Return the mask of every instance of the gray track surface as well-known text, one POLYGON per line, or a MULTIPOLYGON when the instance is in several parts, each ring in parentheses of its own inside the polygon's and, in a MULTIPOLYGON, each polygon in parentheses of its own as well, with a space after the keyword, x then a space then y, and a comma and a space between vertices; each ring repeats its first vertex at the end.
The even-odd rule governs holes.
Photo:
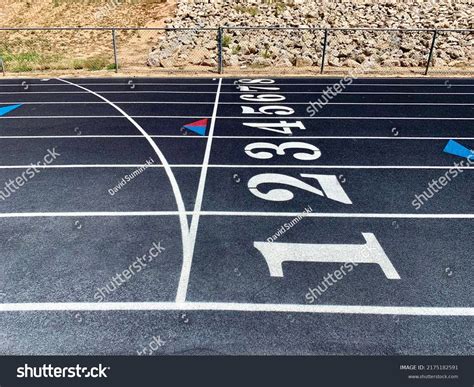
MULTIPOLYGON (((307 114, 308 101, 317 101, 324 89, 340 80, 328 78, 274 78, 274 84, 252 84, 280 88, 269 93, 285 96, 282 102, 252 102, 241 100, 242 95, 267 93, 238 90, 238 79, 224 79, 217 96, 219 79, 165 78, 127 79, 69 79, 117 104, 148 133, 164 155, 178 183, 190 225, 195 218, 202 173, 206 170, 186 303, 249 304, 249 310, 145 310, 132 310, 135 303, 175 303, 183 265, 182 235, 175 194, 165 170, 146 138, 117 110, 89 92, 56 79, 0 80, 0 107, 17 104, 23 105, 0 118, 0 189, 54 148, 61 156, 0 203, 0 303, 0 354, 137 354, 159 336, 163 343, 152 354, 440 354, 465 355, 473 353, 473 167, 467 167, 417 211, 412 204, 414 198, 463 159, 442 151, 450 138, 474 150, 474 79, 357 79, 312 118, 307 114), (360 264, 311 303, 305 295, 341 266, 338 262, 283 262, 283 277, 272 277, 263 255, 253 245, 265 241, 310 206, 314 216, 304 217, 274 242, 319 245, 364 245, 363 233, 373 233, 401 279, 388 279, 378 264, 360 264), (335 175, 352 204, 345 204, 301 189, 291 188, 293 200, 271 201, 254 196, 248 186, 249 179, 260 174, 283 174, 320 188, 314 179, 299 176, 303 174, 335 175), (100 304, 123 303, 125 310, 74 310, 74 305, 97 304, 96 292, 150 249, 154 241, 165 249, 142 270, 105 297, 100 304), (292 149, 268 159, 251 158, 243 149, 254 142, 280 144, 291 141, 304 142, 320 149, 322 157, 308 161, 297 160, 292 149), (264 311, 252 310, 252 305, 341 306, 343 313, 264 311), (287 135, 242 125, 249 122, 280 122, 302 121, 306 129, 287 135), (292 116, 244 115, 241 106, 259 107, 269 105, 285 105, 295 110, 292 116), (462 308, 469 315, 403 315, 395 312, 404 308, 462 308), (156 162, 112 197, 108 190, 151 158, 156 162), (213 125, 213 138, 181 129, 185 124, 208 117, 208 132, 213 125), (391 313, 352 313, 346 306, 388 307, 391 313), (34 305, 64 305, 64 310, 36 310, 34 305), (6 306, 30 304, 26 311, 5 310, 6 306), (208 142, 211 154, 205 163, 208 142)), ((264 183, 259 190, 265 192, 287 186, 264 183)))

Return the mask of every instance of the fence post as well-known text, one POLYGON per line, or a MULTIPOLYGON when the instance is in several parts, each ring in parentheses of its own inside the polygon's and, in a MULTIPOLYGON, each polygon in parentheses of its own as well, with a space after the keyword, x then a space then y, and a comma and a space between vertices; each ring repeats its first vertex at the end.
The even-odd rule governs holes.
POLYGON ((328 29, 325 29, 324 35, 323 50, 322 55, 321 68, 320 73, 323 74, 324 68, 325 59, 326 55, 326 51, 328 35, 328 29))
POLYGON ((5 63, 2 57, 0 57, 0 65, 2 69, 3 76, 7 75, 5 73, 5 63))
POLYGON ((217 39, 218 57, 218 73, 221 74, 223 73, 223 52, 222 48, 223 34, 223 28, 219 26, 218 29, 217 39))
POLYGON ((112 29, 112 40, 114 56, 115 70, 116 73, 118 73, 118 58, 117 53, 116 34, 116 30, 114 29, 112 29))
POLYGON ((431 46, 429 53, 427 64, 425 71, 425 75, 427 75, 432 58, 433 53, 434 51, 435 43, 437 35, 437 30, 434 30, 433 33, 432 41, 431 46))

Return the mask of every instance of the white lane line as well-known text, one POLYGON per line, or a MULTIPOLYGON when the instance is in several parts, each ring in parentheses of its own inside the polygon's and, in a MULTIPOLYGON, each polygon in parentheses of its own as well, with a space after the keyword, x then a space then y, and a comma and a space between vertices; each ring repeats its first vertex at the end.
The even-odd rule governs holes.
POLYGON ((345 314, 376 315, 400 315, 423 316, 474 316, 474 307, 436 307, 414 306, 392 306, 370 305, 314 305, 292 304, 269 304, 247 303, 217 302, 98 302, 91 303, 83 302, 51 302, 49 303, 6 303, 0 304, 0 312, 25 312, 48 311, 163 311, 193 310, 198 311, 230 311, 249 312, 304 313, 345 314))
MULTIPOLYGON (((370 86, 385 87, 389 86, 398 87, 442 87, 446 88, 459 87, 474 87, 474 84, 448 84, 444 83, 442 84, 420 83, 353 83, 347 87, 370 86)), ((215 83, 176 83, 168 82, 170 83, 148 82, 135 82, 134 86, 193 86, 215 86, 215 83)), ((274 86, 330 86, 334 84, 334 82, 330 82, 326 83, 278 83, 274 86)), ((118 83, 77 83, 78 85, 85 86, 116 86, 131 87, 127 82, 122 83, 116 82, 118 83)), ((32 86, 48 87, 53 86, 67 86, 60 83, 35 83, 30 85, 32 86)), ((0 83, 0 86, 13 87, 22 87, 21 83, 0 83)), ((223 86, 235 86, 235 83, 223 83, 223 86)), ((340 80, 335 78, 335 81, 340 80)))
MULTIPOLYGON (((226 164, 207 164, 207 168, 213 168, 217 169, 224 168, 234 168, 279 169, 283 168, 288 169, 371 169, 418 170, 447 170, 452 169, 467 170, 474 169, 474 166, 448 165, 433 166, 401 165, 312 165, 282 165, 226 164)), ((56 164, 54 165, 49 165, 35 166, 39 169, 65 169, 88 168, 138 168, 143 166, 143 164, 56 164)), ((0 170, 7 169, 30 169, 32 165, 24 164, 22 165, 0 165, 0 170)), ((203 164, 168 164, 172 168, 201 168, 203 164)), ((153 164, 146 167, 147 169, 160 168, 164 168, 163 164, 153 164)))
MULTIPOLYGON (((215 87, 217 83, 176 83, 168 82, 164 83, 144 82, 133 82, 134 87, 141 86, 189 86, 193 87, 198 86, 211 86, 215 87)), ((87 83, 77 82, 76 84, 83 86, 114 86, 130 88, 131 85, 127 83, 129 80, 122 82, 110 83, 87 83)), ((63 86, 68 86, 60 83, 31 83, 28 85, 34 87, 38 86, 40 87, 63 86)), ((0 83, 0 88, 1 86, 12 87, 23 87, 22 83, 0 83)), ((447 87, 446 84, 442 86, 447 87)), ((455 86, 454 84, 450 86, 455 86)))
MULTIPOLYGON (((214 138, 218 138, 241 139, 239 138, 248 139, 263 138, 267 139, 271 138, 278 139, 356 139, 379 140, 447 140, 451 139, 466 140, 474 140, 474 137, 425 137, 415 136, 409 137, 397 136, 391 135, 393 136, 296 136, 290 135, 292 136, 214 136, 214 138)), ((178 137, 183 137, 181 136, 175 136, 178 137)))
POLYGON ((453 165, 429 166, 421 166, 413 165, 415 166, 406 165, 400 166, 402 165, 257 165, 252 165, 228 164, 226 165, 209 165, 209 167, 214 168, 261 168, 265 169, 280 168, 291 168, 289 169, 297 168, 320 169, 414 169, 419 170, 428 169, 474 169, 473 165, 464 167, 453 165))
MULTIPOLYGON (((97 91, 98 93, 103 94, 165 94, 214 94, 214 92, 209 92, 187 91, 170 91, 146 90, 142 91, 118 90, 112 91, 97 91)), ((86 92, 76 91, 17 91, 13 92, 0 92, 0 95, 11 95, 18 94, 16 95, 31 94, 87 94, 86 92)), ((457 92, 453 94, 458 94, 457 92)))
MULTIPOLYGON (((0 218, 28 218, 71 217, 126 217, 169 216, 177 216, 181 213, 178 211, 126 211, 122 212, 112 211, 90 211, 80 212, 74 211, 76 212, 30 212, 8 213, 0 213, 0 218)), ((186 212, 186 216, 192 213, 186 212)))
POLYGON ((389 219, 393 218, 402 219, 474 219, 474 214, 425 214, 381 213, 306 213, 302 214, 301 212, 254 212, 222 211, 202 211, 200 215, 209 216, 246 216, 269 217, 277 217, 296 216, 320 218, 376 218, 389 219))
POLYGON ((79 86, 69 81, 57 78, 58 81, 63 82, 89 92, 107 103, 115 109, 133 125, 144 136, 155 152, 164 168, 170 182, 172 188, 179 213, 179 217, 181 229, 182 237, 183 255, 188 254, 188 241, 189 227, 187 217, 185 213, 186 211, 183 198, 179 186, 171 168, 166 158, 155 142, 145 130, 130 116, 122 109, 118 106, 101 95, 82 86, 79 86))
MULTIPOLYGON (((474 214, 444 214, 382 213, 314 213, 288 212, 250 212, 228 211, 201 211, 199 216, 224 216, 267 217, 295 217, 297 216, 319 218, 345 218, 390 219, 474 219, 474 214)), ((181 213, 178 211, 91 211, 87 212, 30 212, 8 213, 0 213, 0 218, 28 218, 71 217, 141 217, 164 216, 177 216, 181 213)), ((193 211, 187 211, 185 215, 194 215, 193 211)))
POLYGON ((208 136, 200 177, 191 224, 189 236, 190 249, 189 256, 183 257, 183 263, 179 281, 176 299, 177 302, 184 302, 186 298, 194 251, 203 199, 206 181, 208 167, 212 145, 215 126, 218 109, 222 82, 222 78, 220 77, 216 93, 215 101, 208 136))
MULTIPOLYGON (((474 117, 372 117, 355 116, 345 117, 330 116, 322 117, 312 117, 307 116, 303 117, 291 117, 292 119, 321 120, 327 119, 328 120, 349 120, 353 119, 358 120, 445 120, 449 121, 456 120, 474 120, 474 117)), ((124 118, 119 115, 114 116, 106 115, 101 116, 95 115, 88 115, 86 116, 4 116, 0 117, 0 120, 15 119, 85 119, 108 118, 124 118)), ((145 115, 139 116, 135 115, 129 117, 136 119, 172 119, 176 118, 183 119, 193 119, 208 118, 210 117, 187 116, 180 115, 176 116, 173 115, 169 116, 153 116, 145 115)), ((247 118, 240 116, 218 116, 217 119, 235 119, 244 120, 247 118)), ((252 117, 252 121, 256 119, 260 120, 269 119, 264 117, 252 117)))
MULTIPOLYGON (((350 140, 354 139, 371 140, 428 140, 432 141, 451 140, 474 140, 474 137, 432 137, 428 136, 424 137, 416 136, 407 137, 393 136, 271 136, 272 139, 305 139, 309 140, 311 139, 350 140)), ((6 135, 0 136, 0 139, 71 139, 98 138, 143 138, 143 135, 121 135, 105 134, 103 135, 6 135)), ((244 140, 261 139, 269 139, 269 136, 247 136, 243 135, 237 136, 230 136, 223 135, 219 136, 213 136, 214 139, 240 139, 244 140)), ((191 135, 149 135, 153 138, 185 138, 202 139, 204 140, 209 136, 191 135)))
MULTIPOLYGON (((346 88, 350 88, 362 86, 366 86, 373 87, 371 86, 380 87, 442 87, 448 89, 454 87, 474 87, 474 83, 468 84, 451 84, 453 83, 445 84, 433 84, 427 83, 423 84, 419 83, 381 83, 353 83, 350 85, 346 86, 346 88)), ((269 86, 332 86, 335 82, 329 83, 280 83, 278 82, 269 86)), ((235 84, 231 83, 227 83, 223 86, 235 86, 235 84)), ((337 83, 340 79, 336 79, 337 83)))
MULTIPOLYGON (((474 103, 439 103, 421 102, 423 103, 413 102, 400 103, 394 102, 329 102, 324 105, 357 105, 380 106, 458 106, 473 106, 474 103)), ((75 105, 106 104, 105 102, 91 101, 57 101, 59 102, 52 101, 42 102, 35 101, 31 102, 0 102, 0 105, 10 105, 14 104, 29 105, 75 105)), ((183 105, 195 104, 200 105, 213 105, 213 102, 183 101, 112 101, 118 105, 125 104, 135 105, 138 104, 160 104, 183 105)), ((242 102, 221 102, 220 105, 242 105, 242 102)), ((285 105, 308 105, 308 102, 294 102, 292 103, 288 103, 285 105)), ((246 104, 257 105, 261 105, 261 103, 251 102, 246 104)))
MULTIPOLYGON (((339 93, 342 95, 474 95, 474 93, 454 92, 450 93, 424 92, 354 92, 347 91, 339 93)), ((211 91, 172 91, 154 90, 134 91, 126 90, 122 91, 118 90, 110 91, 103 91, 101 90, 97 93, 104 94, 147 94, 151 93, 156 94, 215 94, 211 91)), ((16 92, 0 92, 0 95, 25 94, 84 94, 86 93, 75 91, 18 91, 16 92)), ((282 91, 286 94, 322 95, 322 91, 314 90, 313 91, 297 92, 292 92, 282 91)), ((243 92, 235 91, 231 91, 227 92, 221 92, 221 94, 240 94, 243 92)))
MULTIPOLYGON (((43 102, 34 101, 30 102, 0 102, 0 105, 10 105, 14 104, 31 105, 86 105, 107 104, 106 102, 96 101, 51 101, 43 102)), ((118 105, 125 104, 129 104, 133 105, 138 104, 174 104, 178 105, 185 104, 194 104, 213 105, 212 102, 184 101, 129 101, 111 101, 118 105)), ((237 104, 232 102, 231 104, 237 104)), ((459 104, 462 105, 467 105, 465 104, 459 104)))

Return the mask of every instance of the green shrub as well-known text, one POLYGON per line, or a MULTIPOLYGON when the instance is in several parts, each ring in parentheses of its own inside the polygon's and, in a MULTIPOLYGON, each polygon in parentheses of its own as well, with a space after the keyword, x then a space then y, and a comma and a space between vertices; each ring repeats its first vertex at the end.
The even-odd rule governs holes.
POLYGON ((222 46, 225 47, 229 47, 229 46, 231 42, 231 36, 229 35, 224 35, 222 39, 222 46))

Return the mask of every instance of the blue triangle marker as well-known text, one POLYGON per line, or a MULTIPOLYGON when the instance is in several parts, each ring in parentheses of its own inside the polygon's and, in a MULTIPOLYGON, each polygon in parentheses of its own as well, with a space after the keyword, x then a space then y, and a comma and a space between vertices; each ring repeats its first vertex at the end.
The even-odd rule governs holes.
POLYGON ((8 113, 22 106, 21 104, 17 104, 15 105, 11 105, 3 107, 0 107, 0 116, 6 115, 8 113))
POLYGON ((206 131, 206 127, 204 126, 184 126, 184 128, 192 131, 202 136, 204 136, 206 131))
POLYGON ((206 134, 208 119, 202 119, 183 126, 184 128, 194 132, 202 136, 206 134))
POLYGON ((471 160, 474 156, 474 151, 469 149, 457 142, 453 140, 449 140, 447 144, 444 149, 444 152, 450 154, 465 158, 470 158, 471 160))

